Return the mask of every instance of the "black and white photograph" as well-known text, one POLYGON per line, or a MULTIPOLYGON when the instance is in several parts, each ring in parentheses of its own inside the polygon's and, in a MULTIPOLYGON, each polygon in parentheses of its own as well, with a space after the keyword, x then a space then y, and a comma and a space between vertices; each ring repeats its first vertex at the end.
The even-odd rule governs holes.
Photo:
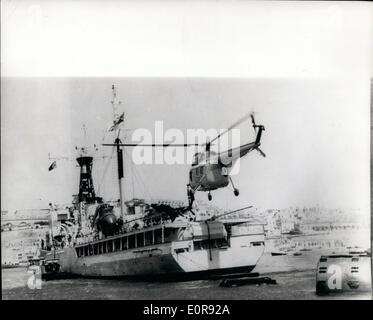
POLYGON ((373 105, 373 5, 365 2, 229 1, 87 1, 83 0, 33 1, 3 0, 1 4, 1 264, 3 300, 145 300, 149 302, 141 311, 143 316, 190 317, 202 314, 230 314, 232 310, 217 300, 372 300, 371 223, 371 117, 373 105), (151 305, 152 300, 182 300, 195 302, 191 308, 151 305), (197 305, 200 300, 215 300, 217 304, 197 305))

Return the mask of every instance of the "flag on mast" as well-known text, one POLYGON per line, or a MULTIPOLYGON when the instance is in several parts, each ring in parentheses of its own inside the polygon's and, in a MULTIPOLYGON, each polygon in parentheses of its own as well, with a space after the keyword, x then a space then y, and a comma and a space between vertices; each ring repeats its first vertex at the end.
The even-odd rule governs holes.
POLYGON ((113 121, 113 125, 108 129, 109 132, 117 130, 122 122, 124 122, 124 112, 113 121))
POLYGON ((57 166, 56 161, 55 161, 49 166, 48 171, 50 171, 56 168, 57 166))

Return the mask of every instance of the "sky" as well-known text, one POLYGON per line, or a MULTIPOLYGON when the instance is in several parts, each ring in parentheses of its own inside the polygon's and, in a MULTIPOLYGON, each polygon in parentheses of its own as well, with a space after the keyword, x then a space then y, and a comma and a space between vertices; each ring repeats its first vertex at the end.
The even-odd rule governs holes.
MULTIPOLYGON (((109 166, 105 179, 101 181, 107 159, 101 156, 111 154, 111 147, 101 147, 102 142, 113 143, 113 137, 106 131, 112 118, 111 99, 111 83, 117 84, 118 96, 122 101, 121 110, 125 112, 125 129, 147 128, 154 133, 154 121, 163 120, 164 129, 177 128, 184 132, 188 129, 226 128, 249 111, 255 111, 257 123, 265 125, 261 148, 268 156, 262 159, 256 151, 241 159, 239 175, 233 177, 235 185, 240 189, 240 197, 234 198, 232 190, 224 189, 213 192, 214 203, 224 207, 244 205, 248 203, 263 207, 284 207, 296 205, 320 205, 330 207, 364 207, 369 201, 369 85, 351 81, 268 79, 226 79, 106 78, 5 78, 2 82, 2 207, 38 206, 53 202, 69 202, 72 194, 77 193, 79 169, 74 160, 76 156, 75 146, 99 145, 94 166, 94 176, 96 189, 100 186, 100 195, 108 199, 117 197, 116 162, 109 166), (57 168, 49 173, 47 169, 52 161, 47 158, 49 153, 54 157, 69 157, 70 160, 57 160, 57 168), (86 126, 86 140, 82 127, 86 126)), ((127 148, 125 196, 165 198, 186 200, 185 186, 188 178, 189 165, 130 165, 131 148, 127 148), (132 179, 134 169, 136 176, 132 179)), ((239 126, 242 143, 253 141, 254 136, 249 119, 239 126)), ((127 131, 123 140, 131 142, 131 131, 127 131)), ((207 193, 200 193, 198 197, 205 200, 207 193)))
MULTIPOLYGON (((242 159, 240 174, 233 180, 240 191, 240 197, 236 198, 231 190, 222 189, 213 193, 213 203, 226 208, 236 208, 249 204, 267 208, 299 205, 337 207, 369 207, 369 142, 370 136, 369 123, 370 79, 372 75, 372 9, 365 3, 326 3, 219 1, 189 2, 108 1, 104 4, 94 1, 9 1, 2 1, 1 54, 2 58, 1 105, 1 207, 9 210, 44 207, 50 202, 69 202, 78 187, 78 169, 74 161, 57 161, 58 168, 48 173, 49 155, 75 157, 74 148, 84 143, 82 125, 87 125, 87 142, 99 144, 113 140, 104 132, 111 120, 111 84, 116 82, 129 128, 154 128, 154 120, 163 120, 166 128, 225 128, 249 111, 256 111, 257 121, 266 126, 261 147, 268 157, 262 158, 255 151, 242 159)), ((186 200, 187 166, 142 166, 132 167, 126 164, 127 182, 124 196, 145 196, 186 200), (133 179, 136 191, 132 193, 132 170, 142 177, 133 179), (145 187, 138 180, 144 180, 145 187)), ((117 182, 113 178, 116 168, 109 167, 105 182, 101 179, 105 161, 97 159, 94 174, 96 187, 105 198, 115 198, 117 182)), ((243 143, 254 138, 247 122, 240 126, 243 143)), ((99 155, 111 153, 100 146, 99 155)), ((202 192, 198 197, 205 200, 208 196, 202 192)))

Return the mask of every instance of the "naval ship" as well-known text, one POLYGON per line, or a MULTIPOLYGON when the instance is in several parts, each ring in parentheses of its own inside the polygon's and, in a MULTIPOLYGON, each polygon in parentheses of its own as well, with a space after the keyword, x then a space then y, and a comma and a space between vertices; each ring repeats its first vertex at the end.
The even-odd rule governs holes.
MULTIPOLYGON (((88 148, 80 148, 80 153, 76 159, 80 169, 79 194, 75 197, 71 207, 62 212, 51 209, 50 231, 47 235, 41 251, 39 263, 44 276, 61 274, 65 275, 89 277, 154 277, 158 279, 163 276, 181 278, 185 277, 201 278, 224 274, 248 273, 253 270, 264 251, 264 231, 262 225, 249 223, 247 219, 224 219, 230 213, 202 218, 189 207, 170 201, 146 201, 142 199, 131 199, 125 202, 122 195, 123 169, 123 156, 118 133, 116 141, 117 149, 119 191, 120 199, 116 201, 105 201, 96 195, 92 175, 94 157, 87 152, 88 148)), ((117 126, 123 119, 124 114, 118 115, 115 106, 119 106, 114 85, 112 102, 114 110, 113 132, 117 131, 117 126)))

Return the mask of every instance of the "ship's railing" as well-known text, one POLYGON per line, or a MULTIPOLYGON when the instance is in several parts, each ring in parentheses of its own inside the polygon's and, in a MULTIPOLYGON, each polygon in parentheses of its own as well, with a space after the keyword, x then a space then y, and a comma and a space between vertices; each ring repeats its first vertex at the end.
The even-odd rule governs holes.
POLYGON ((150 248, 154 248, 151 250, 159 250, 153 247, 155 245, 170 242, 170 239, 165 239, 165 224, 160 227, 155 227, 134 231, 128 233, 112 236, 102 239, 96 240, 92 242, 83 243, 75 246, 75 250, 78 257, 80 257, 110 253, 118 251, 124 251, 132 249, 143 248, 147 247, 150 248))
MULTIPOLYGON (((162 230, 165 225, 172 222, 173 220, 168 213, 160 213, 158 214, 154 214, 150 216, 143 217, 139 217, 128 221, 124 221, 122 226, 112 235, 104 236, 103 234, 101 238, 98 233, 89 235, 84 237, 76 237, 76 245, 82 245, 102 240, 107 240, 112 239, 119 236, 128 235, 139 232, 144 232, 158 226, 162 226, 162 230), (142 223, 136 223, 141 222, 142 223)), ((162 238, 164 238, 163 230, 162 232, 162 238)))

